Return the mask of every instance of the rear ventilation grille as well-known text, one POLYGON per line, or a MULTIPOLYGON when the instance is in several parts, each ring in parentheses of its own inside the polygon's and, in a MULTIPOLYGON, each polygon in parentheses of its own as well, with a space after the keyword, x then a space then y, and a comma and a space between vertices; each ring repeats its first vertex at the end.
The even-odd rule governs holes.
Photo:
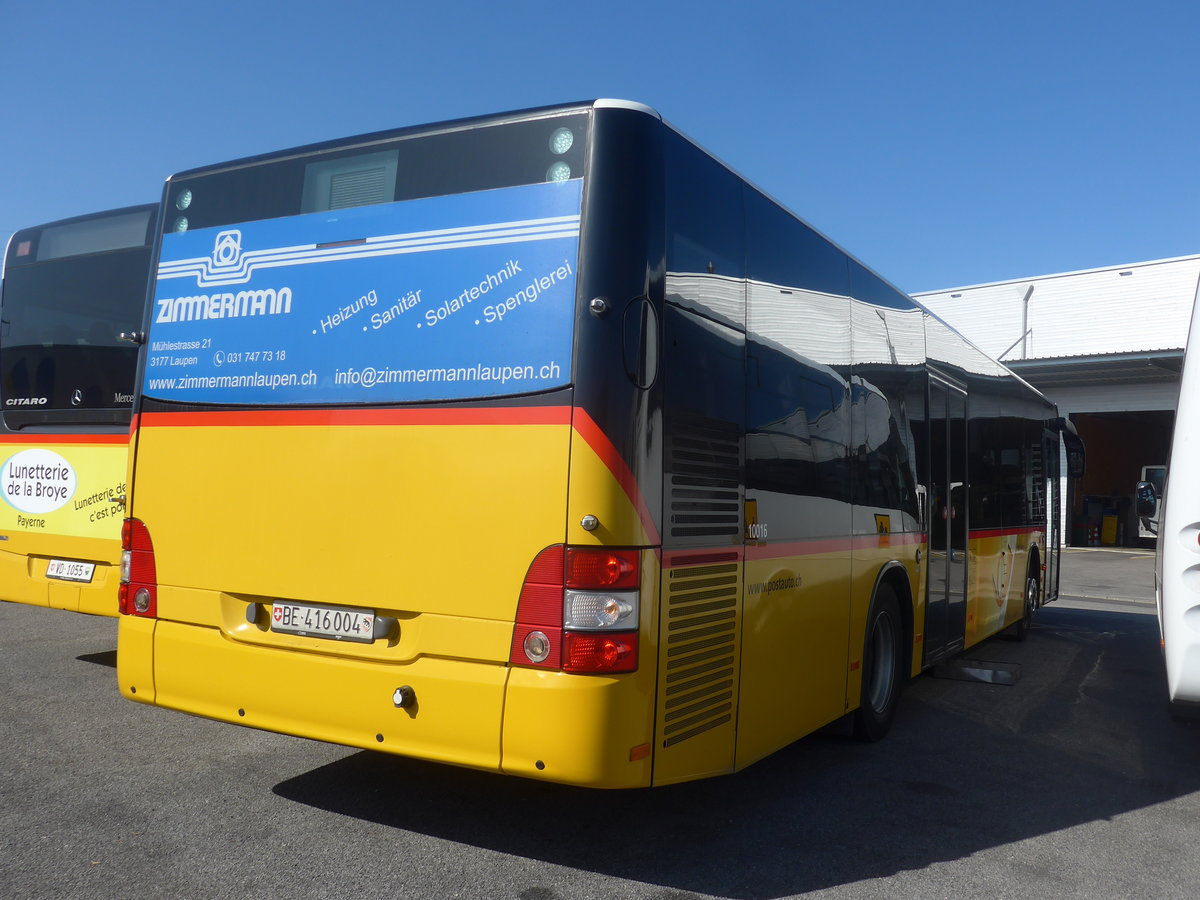
POLYGON ((736 689, 737 615, 739 572, 736 553, 713 555, 728 558, 729 562, 671 570, 668 574, 665 650, 665 695, 662 733, 664 747, 670 747, 732 721, 736 689))
POLYGON ((741 458, 737 429, 726 423, 709 420, 689 420, 681 418, 672 423, 672 438, 668 462, 669 478, 670 536, 676 538, 732 537, 737 541, 741 536, 740 505, 741 458))
POLYGON ((383 202, 389 198, 386 193, 389 187, 387 170, 383 167, 334 174, 330 181, 329 209, 342 209, 383 202))

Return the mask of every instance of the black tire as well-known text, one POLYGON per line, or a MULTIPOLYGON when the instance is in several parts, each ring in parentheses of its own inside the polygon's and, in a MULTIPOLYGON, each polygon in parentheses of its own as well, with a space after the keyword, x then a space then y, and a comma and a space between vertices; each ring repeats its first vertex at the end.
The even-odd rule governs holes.
POLYGON ((890 728, 894 717, 903 678, 903 664, 902 641, 904 630, 895 593, 887 584, 879 584, 873 600, 867 622, 862 668, 863 672, 860 705, 854 716, 854 731, 857 738, 867 741, 878 741, 886 735, 890 728))
POLYGON ((1013 633, 1017 641, 1024 641, 1030 632, 1034 613, 1039 608, 1040 592, 1040 580, 1036 572, 1031 569, 1027 574, 1023 599, 1023 610, 1022 617, 1016 624, 1013 633))
POLYGON ((1194 724, 1200 722, 1200 704, 1186 702, 1167 700, 1168 713, 1171 719, 1176 722, 1194 724))

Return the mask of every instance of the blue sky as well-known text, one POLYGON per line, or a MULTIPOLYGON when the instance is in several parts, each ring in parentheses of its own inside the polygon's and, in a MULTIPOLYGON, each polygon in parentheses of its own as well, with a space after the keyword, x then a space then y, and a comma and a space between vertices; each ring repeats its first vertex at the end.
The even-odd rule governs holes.
POLYGON ((174 171, 291 146, 397 126, 592 97, 620 97, 645 103, 890 280, 911 292, 1200 253, 1200 67, 1197 62, 1200 4, 1182 1, 1006 2, 811 2, 606 0, 602 3, 361 0, 184 4, 153 0, 5 2, 0 13, 0 70, 7 92, 0 123, 0 233, 68 216, 157 199, 164 179, 174 171))

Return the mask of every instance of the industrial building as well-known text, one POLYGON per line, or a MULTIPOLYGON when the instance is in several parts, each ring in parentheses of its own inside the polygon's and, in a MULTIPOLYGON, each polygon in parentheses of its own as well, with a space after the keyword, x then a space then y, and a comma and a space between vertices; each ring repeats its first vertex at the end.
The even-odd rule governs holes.
POLYGON ((1089 452, 1086 477, 1067 486, 1066 536, 1072 545, 1135 545, 1145 542, 1132 508, 1133 486, 1143 477, 1160 475, 1168 456, 1188 325, 1200 278, 1200 254, 1132 264, 1056 274, 914 294, 915 298, 992 356, 1004 362, 1050 398, 1075 424, 1089 452))

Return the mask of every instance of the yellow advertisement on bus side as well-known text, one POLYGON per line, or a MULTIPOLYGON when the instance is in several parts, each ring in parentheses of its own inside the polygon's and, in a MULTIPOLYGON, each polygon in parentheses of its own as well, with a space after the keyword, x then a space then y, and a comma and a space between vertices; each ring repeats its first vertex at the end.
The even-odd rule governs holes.
POLYGON ((4 501, 0 506, 0 531, 9 532, 118 540, 123 513, 128 445, 126 435, 116 436, 92 436, 91 440, 58 443, 50 440, 33 443, 0 441, 0 493, 4 501))

